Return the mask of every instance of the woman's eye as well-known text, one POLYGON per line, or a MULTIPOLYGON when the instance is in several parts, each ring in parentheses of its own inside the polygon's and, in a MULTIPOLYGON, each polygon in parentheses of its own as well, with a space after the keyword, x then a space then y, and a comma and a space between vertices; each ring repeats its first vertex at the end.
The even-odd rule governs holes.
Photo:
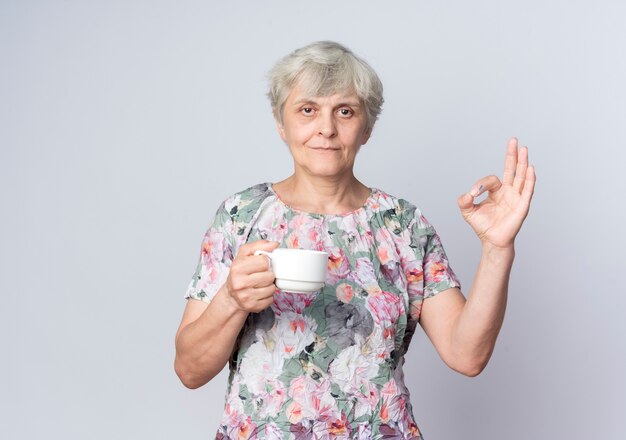
POLYGON ((352 111, 350 109, 346 108, 343 108, 339 110, 339 111, 342 116, 350 116, 352 115, 352 111))
POLYGON ((304 113, 306 115, 311 115, 313 112, 313 108, 312 108, 307 107, 302 109, 302 113, 304 113))

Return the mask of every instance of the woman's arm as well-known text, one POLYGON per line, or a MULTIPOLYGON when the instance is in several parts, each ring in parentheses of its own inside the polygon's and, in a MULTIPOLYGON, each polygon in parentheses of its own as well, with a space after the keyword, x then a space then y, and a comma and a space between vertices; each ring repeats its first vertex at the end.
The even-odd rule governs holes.
POLYGON ((454 370, 471 377, 478 375, 488 363, 494 348, 504 318, 507 300, 509 276, 514 256, 513 249, 507 250, 495 249, 484 245, 479 266, 467 301, 458 288, 449 289, 425 300, 422 305, 420 323, 445 363, 454 370))
POLYGON ((204 385, 220 372, 227 362, 233 350, 239 333, 247 317, 248 313, 233 307, 227 296, 223 286, 209 304, 193 299, 188 300, 179 329, 176 336, 176 347, 175 370, 181 381, 186 387, 194 389, 204 385))
POLYGON ((232 353, 240 331, 249 313, 260 311, 272 305, 275 288, 273 274, 270 270, 266 256, 254 256, 254 251, 259 250, 272 251, 279 243, 260 241, 243 245, 231 265, 227 280, 208 304, 194 299, 188 300, 176 337, 176 355, 174 368, 182 383, 189 388, 197 388, 207 383, 222 370, 232 353))
POLYGON ((533 167, 528 167, 528 153, 525 146, 518 151, 516 139, 511 139, 508 144, 503 181, 494 176, 481 179, 470 192, 459 197, 458 203, 465 220, 470 224, 482 242, 482 254, 472 287, 466 301, 458 288, 449 289, 425 300, 422 305, 420 323, 445 363, 455 370, 469 376, 476 376, 484 369, 493 351, 504 318, 507 300, 509 277, 514 258, 514 240, 528 213, 536 179, 533 167), (490 195, 479 204, 474 204, 474 199, 487 190, 490 195))

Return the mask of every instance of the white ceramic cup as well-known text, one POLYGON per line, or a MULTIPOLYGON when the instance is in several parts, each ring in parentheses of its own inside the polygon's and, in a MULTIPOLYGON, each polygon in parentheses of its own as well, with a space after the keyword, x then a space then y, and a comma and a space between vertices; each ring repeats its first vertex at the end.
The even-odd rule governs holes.
POLYGON ((299 293, 304 293, 315 292, 319 290, 324 286, 327 274, 328 256, 327 252, 310 250, 283 248, 278 248, 271 252, 259 250, 255 251, 254 255, 266 255, 270 260, 270 266, 276 278, 275 283, 278 288, 285 291, 299 293))

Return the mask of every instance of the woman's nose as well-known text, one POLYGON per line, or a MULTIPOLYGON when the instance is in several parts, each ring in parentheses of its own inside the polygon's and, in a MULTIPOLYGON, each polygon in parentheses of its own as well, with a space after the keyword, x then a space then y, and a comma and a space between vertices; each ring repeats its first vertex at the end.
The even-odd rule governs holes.
POLYGON ((319 134, 325 137, 332 137, 336 134, 336 130, 335 121, 333 117, 332 112, 328 113, 324 113, 320 114, 319 119, 319 134))

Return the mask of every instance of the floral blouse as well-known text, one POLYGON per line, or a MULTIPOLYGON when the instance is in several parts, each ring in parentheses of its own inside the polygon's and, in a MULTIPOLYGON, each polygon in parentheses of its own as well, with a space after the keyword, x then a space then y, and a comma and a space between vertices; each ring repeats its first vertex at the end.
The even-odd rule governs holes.
POLYGON ((229 362, 230 372, 224 413, 217 434, 217 439, 422 439, 415 421, 402 370, 404 357, 420 316, 422 301, 446 289, 460 285, 449 265, 438 235, 418 209, 406 201, 373 188, 363 208, 346 214, 324 215, 301 212, 283 204, 268 182, 251 187, 230 197, 218 209, 214 222, 205 235, 198 265, 185 297, 209 302, 226 279, 231 262, 243 243, 264 239, 280 242, 282 247, 327 251, 329 255, 326 285, 319 292, 304 294, 277 290, 271 307, 259 313, 251 313, 240 333, 237 347, 229 362))

